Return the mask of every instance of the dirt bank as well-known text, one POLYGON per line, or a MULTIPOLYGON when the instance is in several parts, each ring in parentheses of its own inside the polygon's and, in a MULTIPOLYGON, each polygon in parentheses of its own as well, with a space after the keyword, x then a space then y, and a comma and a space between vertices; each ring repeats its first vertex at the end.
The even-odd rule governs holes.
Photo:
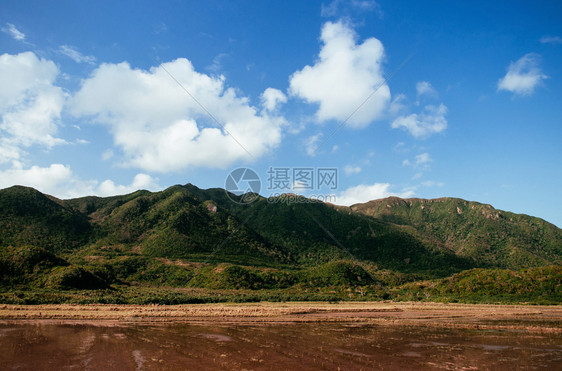
POLYGON ((562 306, 483 305, 395 302, 327 303, 294 302, 288 303, 210 304, 164 306, 157 305, 0 305, 0 323, 25 322, 70 323, 86 323, 107 326, 134 323, 205 323, 209 322, 265 324, 270 323, 325 322, 355 322, 391 325, 423 326, 453 328, 503 329, 536 332, 562 333, 562 306))

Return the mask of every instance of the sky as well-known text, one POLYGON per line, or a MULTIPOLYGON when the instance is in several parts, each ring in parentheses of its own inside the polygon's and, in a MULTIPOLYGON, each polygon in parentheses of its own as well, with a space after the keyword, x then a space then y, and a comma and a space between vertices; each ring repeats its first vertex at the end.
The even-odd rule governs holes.
POLYGON ((389 196, 430 198, 455 197, 490 204, 499 209, 538 216, 562 228, 562 8, 561 1, 522 2, 516 1, 425 2, 356 0, 344 1, 95 1, 4 1, 0 5, 0 188, 23 184, 60 198, 125 194, 140 189, 158 191, 173 185, 191 183, 201 188, 253 187, 259 178, 259 193, 266 196, 292 192, 346 206, 389 196), (229 174, 237 168, 250 168, 254 173, 240 171, 229 174))

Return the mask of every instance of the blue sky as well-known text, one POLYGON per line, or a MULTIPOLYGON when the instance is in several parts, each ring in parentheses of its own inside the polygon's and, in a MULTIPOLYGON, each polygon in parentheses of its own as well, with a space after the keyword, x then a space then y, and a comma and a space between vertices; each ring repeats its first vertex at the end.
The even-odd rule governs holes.
POLYGON ((562 175, 560 163, 562 154, 562 5, 559 1, 527 2, 509 1, 419 2, 354 0, 350 1, 170 1, 148 2, 2 1, 0 9, 0 188, 20 183, 63 198, 94 194, 103 196, 130 192, 140 188, 158 191, 174 184, 192 183, 202 188, 223 187, 230 170, 246 166, 255 170, 262 180, 261 194, 296 192, 311 196, 329 196, 337 204, 350 204, 393 195, 428 198, 451 196, 492 204, 495 208, 535 215, 562 227, 562 175), (311 188, 293 176, 293 168, 337 168, 338 188, 311 188), (269 170, 289 169, 291 189, 268 189, 269 170))

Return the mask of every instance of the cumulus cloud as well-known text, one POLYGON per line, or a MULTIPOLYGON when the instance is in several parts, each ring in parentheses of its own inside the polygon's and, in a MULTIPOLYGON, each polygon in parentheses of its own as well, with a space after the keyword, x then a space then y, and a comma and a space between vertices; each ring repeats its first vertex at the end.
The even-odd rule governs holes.
POLYGON ((411 197, 415 194, 413 190, 404 190, 401 192, 393 192, 390 190, 391 186, 389 183, 375 183, 371 185, 365 184, 351 187, 339 193, 336 197, 337 201, 335 203, 339 205, 351 206, 352 204, 363 203, 372 200, 384 198, 391 196, 395 196, 404 198, 411 197))
POLYGON ((96 58, 92 56, 88 56, 84 55, 78 51, 74 47, 66 45, 62 45, 59 49, 60 52, 70 58, 77 63, 80 63, 95 64, 96 58))
POLYGON ((276 111, 280 105, 287 102, 287 98, 285 94, 281 91, 277 89, 272 88, 268 88, 262 93, 261 97, 262 105, 267 111, 272 112, 276 111))
POLYGON ((445 117, 447 112, 447 108, 443 103, 438 106, 430 105, 425 106, 423 112, 419 114, 411 114, 407 116, 401 116, 395 119, 391 124, 392 128, 401 128, 407 131, 416 138, 426 138, 435 133, 443 132, 447 127, 447 121, 445 117))
POLYGON ((321 36, 322 46, 318 59, 315 64, 306 66, 301 70, 294 73, 290 78, 290 86, 289 91, 291 95, 301 98, 307 102, 320 105, 315 116, 318 121, 336 120, 343 121, 347 119, 347 124, 352 127, 363 127, 375 120, 383 117, 391 97, 390 90, 382 75, 382 64, 384 56, 384 49, 382 43, 375 38, 369 38, 361 44, 356 44, 356 36, 353 30, 342 22, 333 23, 329 21, 323 25, 321 36))
POLYGON ((22 152, 22 147, 29 147, 36 144, 49 147, 66 142, 55 136, 57 132, 62 108, 66 98, 64 91, 53 84, 59 74, 57 66, 51 61, 38 58, 33 52, 26 52, 15 55, 5 54, 0 56, 0 109, 0 141, 3 148, 0 152, 0 163, 19 158, 22 152))
POLYGON ((539 67, 540 56, 534 53, 528 53, 515 62, 511 63, 505 76, 499 80, 497 90, 505 90, 520 95, 529 95, 533 93, 537 85, 544 79, 548 78, 548 76, 544 75, 539 67))
POLYGON ((5 188, 14 185, 23 185, 32 187, 49 194, 55 193, 60 189, 58 188, 71 178, 72 174, 70 167, 59 164, 53 164, 48 167, 33 166, 27 169, 17 166, 8 170, 0 171, 0 188, 5 188))
POLYGON ((551 44, 555 45, 558 44, 562 44, 562 38, 558 36, 548 36, 544 35, 546 36, 542 36, 539 40, 540 43, 545 44, 551 44))
POLYGON ((22 185, 32 187, 44 193, 65 199, 85 196, 89 195, 108 196, 130 193, 140 189, 156 190, 161 189, 157 180, 146 174, 137 174, 130 185, 116 185, 112 180, 107 180, 101 183, 95 180, 85 181, 78 178, 73 173, 70 166, 61 164, 52 164, 48 167, 32 166, 28 168, 24 168, 21 166, 15 166, 9 169, 0 171, 0 189, 16 185, 22 185))
POLYGON ((147 70, 134 69, 126 62, 115 64, 102 64, 85 80, 70 104, 71 112, 78 117, 90 117, 93 122, 107 125, 117 146, 121 148, 125 156, 124 165, 137 167, 148 171, 163 172, 178 171, 188 167, 224 168, 238 161, 248 161, 260 156, 278 145, 281 139, 281 127, 285 120, 266 112, 258 112, 245 97, 240 97, 235 89, 225 87, 224 76, 213 77, 196 71, 189 60, 181 58, 147 70))
POLYGON ((100 184, 97 188, 96 194, 103 196, 118 195, 131 193, 138 190, 142 189, 151 190, 156 190, 160 188, 156 179, 146 174, 140 173, 135 176, 131 184, 127 186, 123 185, 117 185, 111 180, 106 180, 100 184))
POLYGON ((20 41, 24 41, 26 37, 26 35, 22 32, 17 29, 16 26, 10 23, 6 23, 6 26, 1 28, 2 32, 3 32, 9 35, 14 39, 20 41))

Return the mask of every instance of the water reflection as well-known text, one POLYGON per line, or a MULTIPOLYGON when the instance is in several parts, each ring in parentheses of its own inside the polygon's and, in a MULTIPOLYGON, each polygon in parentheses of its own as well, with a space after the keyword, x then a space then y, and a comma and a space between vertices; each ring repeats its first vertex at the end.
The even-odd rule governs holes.
POLYGON ((61 325, 36 323, 32 324, 0 325, 0 368, 15 369, 117 369, 121 370, 182 369, 210 370, 219 369, 252 369, 256 370, 279 369, 295 370, 318 369, 470 369, 562 369, 562 336, 553 334, 540 335, 503 331, 455 330, 418 327, 321 323, 253 325, 203 325, 187 324, 114 326, 110 325, 61 325))

